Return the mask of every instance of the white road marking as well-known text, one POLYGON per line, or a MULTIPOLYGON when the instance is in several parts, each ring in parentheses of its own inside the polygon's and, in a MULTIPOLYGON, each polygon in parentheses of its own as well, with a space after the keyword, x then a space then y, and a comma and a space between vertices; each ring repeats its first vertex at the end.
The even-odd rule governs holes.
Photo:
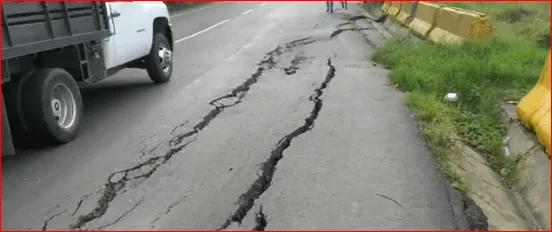
POLYGON ((249 13, 254 10, 252 9, 246 11, 240 14, 244 15, 249 13))
POLYGON ((183 41, 187 40, 201 34, 206 32, 212 29, 225 23, 229 21, 229 19, 225 19, 227 20, 222 21, 207 28, 201 31, 197 32, 193 34, 183 38, 176 41, 175 42, 175 43, 179 43, 183 41))
POLYGON ((208 9, 216 6, 222 4, 227 3, 229 2, 215 2, 217 3, 213 3, 206 6, 202 7, 187 11, 173 15, 169 16, 172 18, 173 18, 184 15, 191 13, 192 13, 208 9))
POLYGON ((265 2, 261 4, 259 5, 262 6, 263 6, 267 4, 269 2, 265 2))

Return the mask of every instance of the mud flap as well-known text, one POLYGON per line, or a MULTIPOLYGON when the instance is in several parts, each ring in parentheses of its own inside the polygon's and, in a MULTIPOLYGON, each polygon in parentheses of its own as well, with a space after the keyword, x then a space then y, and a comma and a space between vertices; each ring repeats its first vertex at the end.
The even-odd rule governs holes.
POLYGON ((2 156, 8 156, 15 155, 15 151, 13 143, 8 119, 6 113, 6 111, 4 103, 4 99, 2 97, 2 145, 1 143, 2 149, 2 156))

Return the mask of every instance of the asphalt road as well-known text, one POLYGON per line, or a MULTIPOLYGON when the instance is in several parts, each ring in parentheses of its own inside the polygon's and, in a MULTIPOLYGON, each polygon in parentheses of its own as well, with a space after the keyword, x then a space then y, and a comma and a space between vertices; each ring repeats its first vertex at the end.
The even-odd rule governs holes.
POLYGON ((128 70, 107 81, 83 89, 86 115, 82 136, 68 145, 34 151, 21 151, 19 156, 2 160, 2 229, 267 229, 419 229, 448 230, 457 228, 448 187, 402 101, 402 94, 386 84, 387 71, 367 61, 374 48, 383 41, 376 30, 368 25, 352 30, 355 21, 348 19, 359 14, 356 3, 350 3, 349 13, 339 10, 329 15, 321 2, 234 2, 212 4, 172 17, 175 38, 174 77, 165 85, 152 85, 144 70, 128 70))

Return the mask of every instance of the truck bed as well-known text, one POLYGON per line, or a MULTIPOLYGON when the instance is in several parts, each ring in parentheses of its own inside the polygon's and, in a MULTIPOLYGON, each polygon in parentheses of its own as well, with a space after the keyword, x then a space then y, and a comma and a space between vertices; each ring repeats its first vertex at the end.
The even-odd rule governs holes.
POLYGON ((8 59, 58 48, 93 40, 98 40, 109 36, 109 22, 108 14, 105 3, 99 2, 6 2, 2 1, 2 60, 8 59))

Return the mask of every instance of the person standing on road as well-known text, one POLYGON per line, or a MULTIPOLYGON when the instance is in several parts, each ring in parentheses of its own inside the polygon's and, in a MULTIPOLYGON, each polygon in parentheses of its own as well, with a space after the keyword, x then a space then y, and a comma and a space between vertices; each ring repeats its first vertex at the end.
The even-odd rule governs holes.
POLYGON ((328 1, 324 2, 326 3, 327 12, 332 13, 333 13, 333 1, 328 1))
POLYGON ((344 9, 347 13, 348 9, 348 6, 347 1, 341 1, 341 3, 342 9, 344 9))

